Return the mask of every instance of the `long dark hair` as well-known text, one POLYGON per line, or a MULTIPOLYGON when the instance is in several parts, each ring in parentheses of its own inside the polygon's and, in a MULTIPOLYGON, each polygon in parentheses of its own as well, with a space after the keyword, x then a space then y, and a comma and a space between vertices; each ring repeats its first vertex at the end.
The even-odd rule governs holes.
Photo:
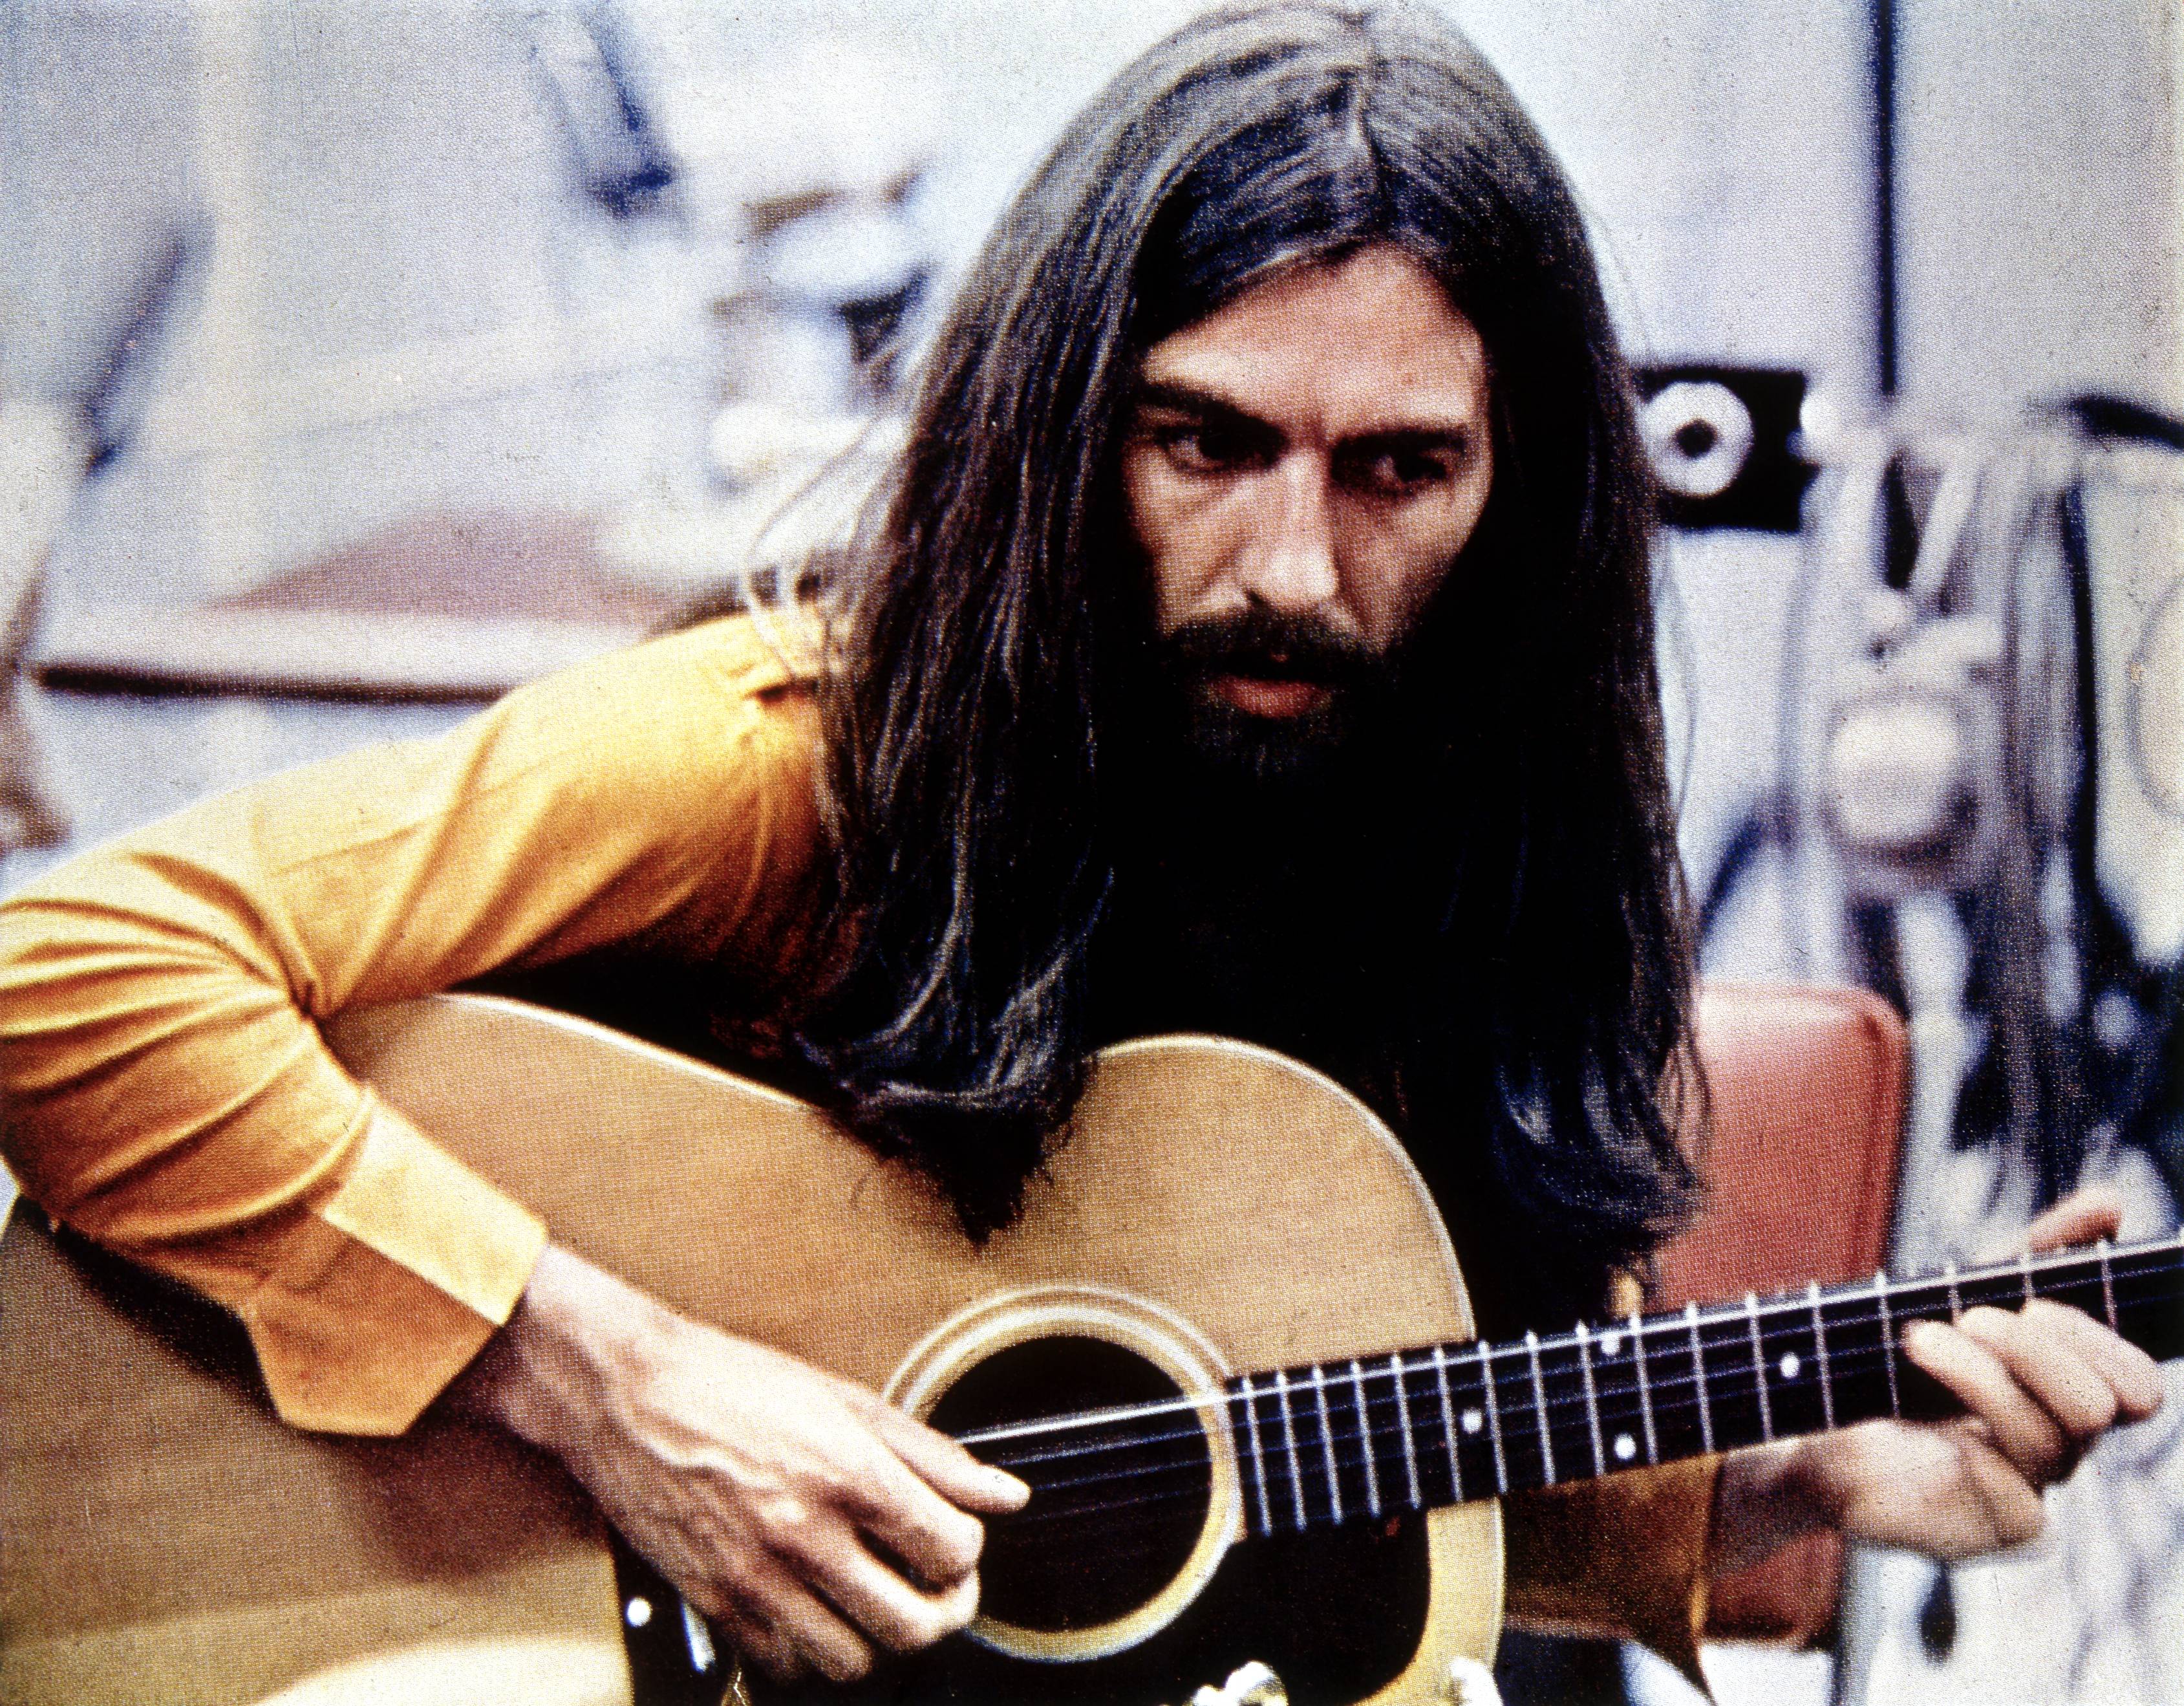
POLYGON ((1080 1088, 1087 1043, 1087 962, 1113 872, 1102 833, 1101 677, 1150 621, 1118 494, 1118 444, 1141 352, 1279 271, 1391 243, 1423 265, 1480 332, 1491 362, 1497 467, 1485 516, 1417 636, 1450 726, 1437 748, 1463 774, 1417 781, 1464 797, 1448 868, 1462 875, 1419 975, 1392 1078, 1448 1092, 1401 1097, 1438 1129, 1409 1133, 1430 1177, 1439 1150, 1480 1158, 1446 1174, 1553 1224, 1590 1265, 1630 1259, 1674 1220, 1692 1190, 1674 1132, 1688 1071, 1689 960, 1658 706, 1648 547, 1652 497, 1618 356, 1580 216, 1559 170, 1507 88, 1461 35, 1424 8, 1281 2, 1208 14, 1128 66, 1072 125, 988 240, 926 362, 905 449, 857 555, 862 568, 826 693, 838 929, 834 974, 806 1015, 804 1043, 856 1129, 928 1171, 976 1233, 1005 1223, 1080 1088), (1485 705, 1502 725, 1490 750, 1463 732, 1485 705))

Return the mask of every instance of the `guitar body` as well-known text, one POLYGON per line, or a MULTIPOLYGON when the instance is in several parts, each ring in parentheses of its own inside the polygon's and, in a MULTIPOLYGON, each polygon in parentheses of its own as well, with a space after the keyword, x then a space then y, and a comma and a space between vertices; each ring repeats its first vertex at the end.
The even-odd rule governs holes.
MULTIPOLYGON (((989 1536, 983 1639, 956 1637, 858 1692, 875 1700, 1183 1702, 1251 1659, 1271 1664, 1301 1702, 1435 1699, 1452 1657, 1491 1657, 1501 1599, 1500 1512, 1491 1502, 1245 1545, 1237 1457, 1219 1387, 1229 1374, 1469 1337, 1471 1318, 1445 1234, 1406 1158, 1384 1127, 1337 1086, 1264 1050, 1206 1039, 1160 1039, 1112 1049, 1019 1222, 980 1247, 966 1240, 932 1192, 792 1099, 578 1022, 484 997, 438 997, 345 1016, 331 1037, 347 1064, 467 1162, 543 1214, 560 1240, 694 1315, 868 1383, 957 1433, 1040 1414, 1180 1398, 1178 1457, 1152 1467, 1167 1496, 989 1536)), ((616 1568, 597 1515, 555 1468, 497 1434, 431 1417, 399 1441, 302 1436, 273 1419, 231 1322, 18 1213, 0 1253, 0 1702, 125 1706, 263 1700, 627 1700, 616 1568)))

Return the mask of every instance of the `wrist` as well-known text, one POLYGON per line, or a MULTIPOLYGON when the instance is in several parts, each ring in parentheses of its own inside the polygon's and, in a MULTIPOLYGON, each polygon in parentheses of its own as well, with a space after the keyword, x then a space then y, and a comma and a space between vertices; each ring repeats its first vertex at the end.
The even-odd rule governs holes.
POLYGON ((1825 1470, 1824 1456, 1811 1440, 1796 1440, 1733 1453, 1724 1459, 1709 1538, 1709 1553, 1717 1574, 1729 1574, 1756 1563, 1785 1545, 1814 1532, 1837 1530, 1841 1525, 1841 1502, 1825 1470))
POLYGON ((547 1246, 514 1311, 448 1395, 457 1413, 490 1423, 572 1463, 614 1404, 613 1396, 634 1363, 648 1316, 668 1313, 635 1290, 560 1246, 547 1246))

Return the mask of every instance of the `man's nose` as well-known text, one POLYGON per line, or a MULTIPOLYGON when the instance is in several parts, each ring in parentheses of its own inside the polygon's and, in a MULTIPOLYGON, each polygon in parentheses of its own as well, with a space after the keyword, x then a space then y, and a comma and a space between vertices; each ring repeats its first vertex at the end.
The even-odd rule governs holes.
POLYGON ((1321 610, 1334 600, 1340 589, 1333 496, 1323 457, 1292 451, 1269 470, 1265 514, 1255 538, 1247 543, 1238 571, 1241 588, 1252 602, 1285 613, 1321 610))

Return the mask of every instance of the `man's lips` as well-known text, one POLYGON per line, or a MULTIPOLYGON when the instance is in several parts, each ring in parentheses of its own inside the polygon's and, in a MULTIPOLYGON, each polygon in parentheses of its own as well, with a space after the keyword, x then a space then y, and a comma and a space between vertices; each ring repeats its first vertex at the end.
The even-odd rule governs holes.
POLYGON ((1332 689, 1323 683, 1294 677, 1267 677, 1223 672, 1210 677, 1211 690, 1230 705, 1249 715, 1270 718, 1295 718, 1318 709, 1332 697, 1332 689))

